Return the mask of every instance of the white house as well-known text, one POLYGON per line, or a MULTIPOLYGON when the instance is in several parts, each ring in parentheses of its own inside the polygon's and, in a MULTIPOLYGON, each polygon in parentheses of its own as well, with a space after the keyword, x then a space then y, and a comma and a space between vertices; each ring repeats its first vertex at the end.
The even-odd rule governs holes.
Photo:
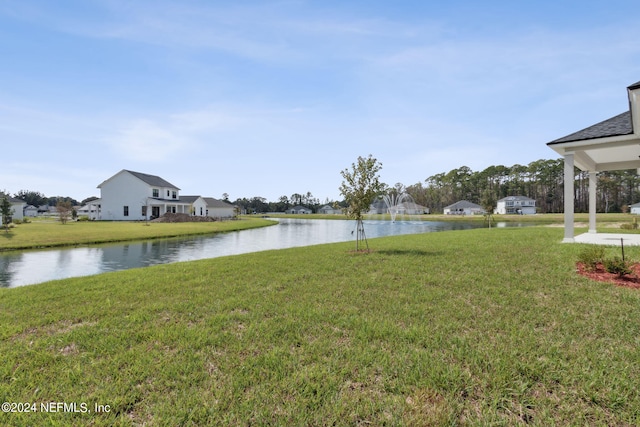
POLYGON ((449 215, 471 215, 484 214, 485 211, 480 205, 464 200, 455 203, 444 208, 444 214, 449 215))
POLYGON ((495 214, 520 214, 525 215, 532 214, 536 214, 536 200, 523 196, 510 196, 502 199, 498 200, 496 208, 494 211, 495 214))
POLYGON ((286 213, 291 214, 311 214, 312 212, 313 211, 303 206, 298 205, 294 207, 287 210, 286 213))
POLYGON ((235 216, 236 212, 236 207, 233 205, 224 201, 209 197, 204 197, 203 199, 206 204, 206 216, 214 218, 231 218, 235 216))
POLYGON ((181 213, 190 214, 191 203, 180 200, 179 188, 158 176, 126 170, 122 170, 98 186, 101 192, 101 201, 100 220, 144 220, 158 217, 167 213, 181 213))
MULTIPOLYGON (((7 198, 11 205, 11 216, 13 220, 23 220, 24 216, 23 211, 26 205, 26 203, 22 200, 10 197, 7 198)), ((5 195, 0 194, 0 200, 5 195)))
POLYGON ((153 219, 168 213, 178 213, 196 216, 218 218, 230 218, 235 216, 235 206, 217 199, 193 195, 181 196, 179 188, 158 176, 127 170, 122 170, 102 183, 98 187, 101 191, 101 198, 93 201, 87 205, 86 209, 91 219, 114 220, 127 220, 131 221, 153 219))
POLYGON ((637 204, 630 205, 630 213, 633 214, 639 215, 640 213, 640 203, 635 203, 637 204))
POLYGON ((100 199, 96 199, 80 207, 77 211, 79 216, 85 216, 92 220, 97 220, 100 216, 100 211, 101 203, 100 199))
POLYGON ((26 217, 37 217, 38 213, 38 208, 32 205, 27 205, 23 210, 23 216, 26 217))
POLYGON ((319 208, 317 212, 320 214, 329 214, 331 215, 336 214, 340 214, 343 212, 342 209, 337 209, 328 204, 319 208))

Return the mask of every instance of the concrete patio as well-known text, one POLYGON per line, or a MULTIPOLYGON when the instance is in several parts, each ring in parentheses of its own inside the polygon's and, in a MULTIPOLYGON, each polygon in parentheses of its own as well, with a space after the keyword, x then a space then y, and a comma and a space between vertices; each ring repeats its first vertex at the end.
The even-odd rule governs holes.
POLYGON ((591 233, 589 232, 578 235, 574 237, 574 242, 579 243, 596 244, 603 245, 620 246, 622 238, 625 246, 640 246, 640 234, 609 233, 591 233))

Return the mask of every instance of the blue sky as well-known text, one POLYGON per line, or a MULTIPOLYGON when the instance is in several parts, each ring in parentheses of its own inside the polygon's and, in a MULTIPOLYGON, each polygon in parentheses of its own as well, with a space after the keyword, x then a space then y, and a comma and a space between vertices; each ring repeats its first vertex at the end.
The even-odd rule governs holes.
POLYGON ((640 80, 640 29, 634 1, 373 1, 258 1, 0 0, 0 189, 14 193, 22 189, 83 199, 100 193, 96 186, 123 168, 162 176, 182 189, 182 194, 237 198, 259 196, 275 202, 280 196, 310 192, 320 200, 339 199, 340 172, 361 156, 374 155, 382 164, 381 179, 388 184, 416 184, 435 174, 463 166, 479 171, 491 165, 511 165, 558 157, 545 143, 628 110, 627 86, 640 80))

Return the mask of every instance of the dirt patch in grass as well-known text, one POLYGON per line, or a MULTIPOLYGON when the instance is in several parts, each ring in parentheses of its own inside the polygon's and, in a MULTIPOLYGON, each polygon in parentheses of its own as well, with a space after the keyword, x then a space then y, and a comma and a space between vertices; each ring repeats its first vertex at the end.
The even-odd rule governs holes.
POLYGON ((216 221, 213 217, 199 216, 195 216, 186 214, 178 213, 166 213, 160 217, 153 220, 151 222, 171 223, 188 222, 212 222, 216 221))
POLYGON ((607 272, 602 263, 597 264, 596 270, 587 269, 584 264, 580 262, 576 264, 578 274, 593 280, 610 283, 619 286, 637 289, 640 289, 640 264, 636 263, 630 264, 631 274, 621 275, 607 272))

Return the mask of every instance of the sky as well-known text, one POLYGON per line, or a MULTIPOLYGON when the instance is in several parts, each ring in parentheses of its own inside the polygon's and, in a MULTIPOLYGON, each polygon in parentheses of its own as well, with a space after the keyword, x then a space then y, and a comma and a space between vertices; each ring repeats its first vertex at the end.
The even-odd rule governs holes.
POLYGON ((70 196, 78 200, 100 195, 98 184, 124 169, 160 176, 182 189, 180 194, 232 199, 262 197, 270 201, 308 191, 321 201, 340 200, 341 171, 370 154, 381 163, 380 180, 389 185, 423 183, 428 177, 464 166, 479 172, 492 165, 509 166, 558 157, 546 143, 629 110, 626 87, 640 80, 640 33, 636 1, 497 1, 263 0, 172 0, 0 0, 0 192, 37 191, 48 196, 70 196))

